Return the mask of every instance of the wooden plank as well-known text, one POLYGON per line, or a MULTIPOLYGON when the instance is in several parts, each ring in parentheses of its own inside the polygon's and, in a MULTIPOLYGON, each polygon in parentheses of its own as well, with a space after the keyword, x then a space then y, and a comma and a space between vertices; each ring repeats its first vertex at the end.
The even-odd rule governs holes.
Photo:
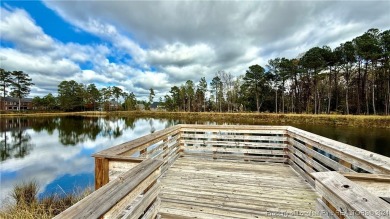
POLYGON ((126 172, 131 169, 140 164, 139 163, 120 161, 115 161, 109 160, 109 181, 111 181, 116 178, 118 177, 125 172, 126 172))
POLYGON ((140 163, 145 160, 145 158, 133 157, 128 156, 114 155, 110 156, 112 155, 107 155, 103 157, 107 159, 110 161, 125 161, 137 163, 140 163))
POLYGON ((239 161, 229 162, 210 159, 185 154, 161 177, 162 189, 160 195, 162 200, 160 214, 169 218, 195 217, 201 218, 275 218, 282 217, 283 213, 293 218, 305 218, 305 215, 300 215, 295 212, 305 212, 307 218, 312 218, 316 216, 307 216, 313 214, 315 207, 315 201, 318 196, 315 192, 290 166, 282 164, 256 163, 239 161))
POLYGON ((153 155, 152 158, 165 160, 168 158, 165 158, 173 153, 175 153, 179 151, 180 150, 178 146, 179 146, 179 143, 176 144, 171 147, 165 149, 158 153, 153 155))
POLYGON ((316 207, 318 215, 322 217, 320 218, 327 219, 339 219, 339 218, 324 202, 319 198, 318 197, 316 207))
POLYGON ((292 168, 301 176, 311 185, 314 186, 315 182, 311 177, 311 176, 307 174, 304 170, 291 160, 289 160, 289 163, 292 168))
POLYGON ((180 150, 179 145, 181 144, 179 142, 175 143, 175 144, 168 147, 165 147, 165 149, 162 149, 151 155, 151 158, 162 159, 168 155, 172 150, 180 150))
POLYGON ((359 173, 342 173, 343 176, 353 181, 354 180, 366 180, 373 181, 386 182, 390 182, 390 175, 381 174, 377 174, 359 173))
POLYGON ((162 168, 162 174, 166 172, 169 168, 170 166, 171 168, 171 164, 172 166, 174 162, 180 157, 180 153, 176 153, 178 154, 174 155, 171 157, 165 162, 163 167, 162 168))
POLYGON ((121 200, 128 194, 132 191, 144 180, 151 174, 160 167, 163 162, 160 160, 154 160, 148 159, 141 163, 137 166, 125 173, 120 177, 112 181, 91 194, 74 205, 64 211, 60 214, 54 218, 99 218, 121 200))
POLYGON ((102 158, 95 158, 95 190, 99 189, 100 188, 109 182, 109 163, 108 159, 102 158))
POLYGON ((160 198, 157 198, 155 202, 153 202, 152 206, 148 209, 146 213, 140 218, 143 219, 151 219, 158 218, 156 219, 161 218, 158 215, 158 213, 160 208, 161 202, 160 198))
MULTIPOLYGON (((269 157, 271 156, 265 156, 257 155, 259 156, 247 155, 243 155, 235 154, 237 155, 221 154, 213 154, 197 153, 193 153, 189 156, 199 157, 198 158, 220 159, 229 160, 237 160, 254 161, 258 161, 276 163, 283 163, 288 161, 288 158, 283 157, 279 156, 269 157)), ((188 153, 186 156, 188 156, 190 155, 188 153)))
POLYGON ((337 209, 339 210, 341 214, 347 218, 390 218, 390 204, 375 196, 357 184, 349 180, 337 172, 317 172, 319 173, 314 173, 316 190, 329 202, 337 209))
POLYGON ((244 131, 252 130, 261 131, 259 130, 274 131, 274 130, 285 131, 289 126, 276 126, 268 125, 270 126, 250 125, 215 125, 187 124, 181 124, 180 127, 182 131, 188 130, 193 131, 197 131, 214 130, 218 131, 225 130, 235 130, 233 131, 242 130, 246 130, 244 131))
POLYGON ((250 126, 254 129, 242 129, 244 128, 240 126, 239 125, 240 129, 237 129, 223 128, 223 126, 217 126, 214 128, 205 129, 193 128, 194 129, 188 128, 181 128, 181 132, 187 134, 199 133, 200 134, 208 134, 212 133, 219 134, 241 134, 239 135, 247 134, 252 135, 250 134, 263 135, 283 135, 288 133, 286 129, 281 129, 277 130, 273 129, 256 129, 256 126, 250 126))
POLYGON ((346 144, 336 141, 327 138, 292 127, 288 127, 287 129, 290 137, 296 138, 300 140, 308 143, 313 146, 325 151, 341 159, 350 163, 355 166, 359 167, 369 172, 379 174, 390 174, 390 158, 365 150, 346 144))
POLYGON ((346 166, 341 165, 337 162, 324 155, 317 152, 312 149, 311 149, 300 143, 292 138, 290 138, 289 141, 290 144, 305 152, 308 156, 311 156, 317 159, 326 165, 335 170, 343 172, 355 172, 355 171, 345 167, 346 166))
MULTIPOLYGON (((130 205, 138 205, 138 203, 134 203, 137 197, 141 195, 145 189, 146 189, 151 185, 154 183, 154 185, 156 185, 156 181, 160 175, 160 170, 158 169, 155 171, 144 180, 134 189, 130 192, 118 202, 118 203, 111 207, 109 211, 104 214, 104 218, 116 218, 130 205)), ((143 199, 139 199, 138 201, 141 201, 145 199, 144 197, 143 199)))
POLYGON ((309 166, 301 160, 298 157, 291 153, 288 154, 288 155, 292 161, 293 161, 297 164, 310 176, 310 174, 316 172, 313 168, 309 166))
POLYGON ((152 205, 154 201, 157 201, 157 197, 160 192, 160 183, 155 183, 157 184, 153 185, 151 189, 140 199, 138 203, 137 203, 130 209, 129 209, 123 217, 126 218, 133 219, 137 219, 141 217, 144 213, 148 211, 148 206, 152 205))
POLYGON ((202 139, 206 140, 213 139, 234 140, 238 140, 255 141, 272 141, 283 142, 288 140, 288 137, 282 136, 266 136, 246 135, 234 135, 214 134, 187 134, 183 133, 182 135, 181 133, 181 138, 185 140, 189 140, 194 139, 194 140, 198 139, 202 139))
MULTIPOLYGON (((304 205, 308 205, 313 204, 313 198, 315 198, 312 194, 308 195, 303 192, 297 195, 294 194, 290 195, 287 192, 285 197, 283 194, 288 189, 281 189, 277 192, 273 191, 271 187, 270 190, 264 191, 264 194, 258 193, 255 195, 257 196, 242 192, 246 190, 234 190, 234 188, 229 188, 225 191, 221 190, 220 192, 212 189, 216 187, 210 187, 204 188, 205 184, 200 189, 193 190, 187 187, 187 189, 178 187, 175 185, 173 186, 165 186, 162 191, 161 196, 168 199, 174 199, 185 198, 186 200, 193 199, 197 201, 205 200, 209 200, 217 202, 218 201, 222 202, 227 200, 230 202, 237 203, 237 207, 242 204, 247 205, 248 208, 250 205, 259 206, 269 206, 282 205, 287 209, 293 210, 297 208, 297 206, 304 205), (234 193, 230 192, 233 189, 234 193), (176 197, 181 196, 183 197, 176 197)), ((239 184, 237 187, 241 187, 239 184)))
POLYGON ((164 147, 169 147, 175 145, 177 145, 177 141, 178 141, 180 136, 178 135, 177 135, 172 138, 168 140, 162 142, 154 148, 149 150, 149 154, 151 155, 157 151, 159 150, 163 150, 164 147))
POLYGON ((294 146, 289 145, 288 148, 291 152, 293 154, 300 158, 306 163, 310 166, 318 170, 318 172, 330 171, 329 169, 325 167, 321 164, 317 162, 310 157, 298 150, 293 147, 294 146))
POLYGON ((282 149, 287 148, 288 145, 284 143, 271 143, 255 142, 235 141, 222 141, 202 140, 182 140, 179 142, 187 144, 194 144, 202 146, 218 146, 237 147, 251 147, 270 148, 275 148, 282 149))
POLYGON ((339 159, 339 163, 349 169, 352 169, 352 164, 349 162, 345 161, 341 159, 339 159))
POLYGON ((207 153, 212 152, 225 153, 229 152, 231 153, 235 153, 244 154, 242 153, 253 154, 272 155, 284 155, 288 154, 285 151, 281 150, 277 150, 257 149, 251 149, 231 148, 226 148, 206 147, 198 147, 194 146, 196 147, 185 147, 183 151, 185 153, 190 153, 194 152, 201 153, 207 153))
POLYGON ((376 174, 359 173, 351 174, 353 173, 346 174, 348 173, 343 173, 342 175, 355 183, 359 185, 374 195, 378 197, 380 197, 386 199, 390 198, 390 175, 376 174))

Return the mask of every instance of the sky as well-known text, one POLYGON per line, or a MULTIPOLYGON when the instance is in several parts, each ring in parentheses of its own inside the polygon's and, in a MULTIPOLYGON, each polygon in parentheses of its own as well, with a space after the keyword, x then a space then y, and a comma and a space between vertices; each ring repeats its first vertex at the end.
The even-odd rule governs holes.
POLYGON ((154 88, 157 98, 165 95, 172 86, 182 84, 189 79, 197 83, 202 76, 211 81, 217 71, 223 70, 236 76, 243 75, 248 67, 255 64, 265 66, 269 60, 278 57, 295 58, 312 47, 327 45, 333 48, 344 42, 362 34, 370 28, 385 30, 390 29, 390 0, 380 1, 253 1, 127 1, 89 0, 79 1, 73 0, 53 1, 16 0, 12 1, 2 0, 0 12, 0 67, 8 71, 21 70, 29 74, 35 84, 32 88, 30 96, 43 96, 49 93, 57 94, 58 84, 64 80, 73 80, 85 84, 95 83, 98 87, 117 86, 128 92, 132 92, 140 99, 146 99, 150 88, 154 88))

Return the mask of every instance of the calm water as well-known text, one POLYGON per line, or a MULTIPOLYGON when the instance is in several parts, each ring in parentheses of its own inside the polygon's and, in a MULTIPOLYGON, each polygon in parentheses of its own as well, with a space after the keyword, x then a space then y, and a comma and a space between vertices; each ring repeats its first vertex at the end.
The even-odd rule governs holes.
MULTIPOLYGON (((61 193, 73 192, 76 188, 81 189, 94 184, 94 160, 90 155, 104 149, 180 123, 211 123, 206 121, 199 121, 141 118, 132 118, 128 117, 114 118, 59 117, 61 118, 0 118, 0 139, 1 147, 0 198, 1 204, 6 200, 15 183, 32 180, 36 180, 41 187, 40 197, 54 192, 61 193)), ((317 134, 385 155, 390 157, 390 129, 361 128, 303 125, 288 124, 317 134)), ((261 125, 252 122, 251 125, 261 125)))

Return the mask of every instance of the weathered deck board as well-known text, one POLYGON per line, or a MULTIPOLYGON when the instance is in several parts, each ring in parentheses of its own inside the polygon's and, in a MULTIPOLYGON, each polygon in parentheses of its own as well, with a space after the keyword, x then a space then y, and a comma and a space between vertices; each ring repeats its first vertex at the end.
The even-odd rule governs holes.
POLYGON ((161 200, 161 204, 159 212, 162 218, 279 218, 287 217, 294 218, 315 218, 316 200, 319 197, 312 187, 299 176, 290 166, 283 164, 260 163, 244 162, 235 162, 220 160, 215 160, 185 155, 176 161, 164 175, 161 179, 162 188, 160 194, 161 200))

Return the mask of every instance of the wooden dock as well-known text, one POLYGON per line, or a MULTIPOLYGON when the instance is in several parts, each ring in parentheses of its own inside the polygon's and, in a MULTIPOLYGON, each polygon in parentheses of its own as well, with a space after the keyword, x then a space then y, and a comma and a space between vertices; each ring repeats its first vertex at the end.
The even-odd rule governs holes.
POLYGON ((177 125, 108 149, 95 154, 95 192, 60 214, 55 218, 341 218, 390 218, 390 158, 367 151, 288 126, 218 126, 196 125, 177 125))
POLYGON ((319 196, 312 187, 289 166, 285 164, 263 163, 251 163, 243 161, 229 162, 183 155, 175 162, 162 177, 161 182, 161 204, 159 212, 162 218, 261 218, 268 217, 270 218, 285 215, 293 215, 299 210, 302 214, 294 218, 313 218, 313 214, 316 210, 316 200, 319 196))

